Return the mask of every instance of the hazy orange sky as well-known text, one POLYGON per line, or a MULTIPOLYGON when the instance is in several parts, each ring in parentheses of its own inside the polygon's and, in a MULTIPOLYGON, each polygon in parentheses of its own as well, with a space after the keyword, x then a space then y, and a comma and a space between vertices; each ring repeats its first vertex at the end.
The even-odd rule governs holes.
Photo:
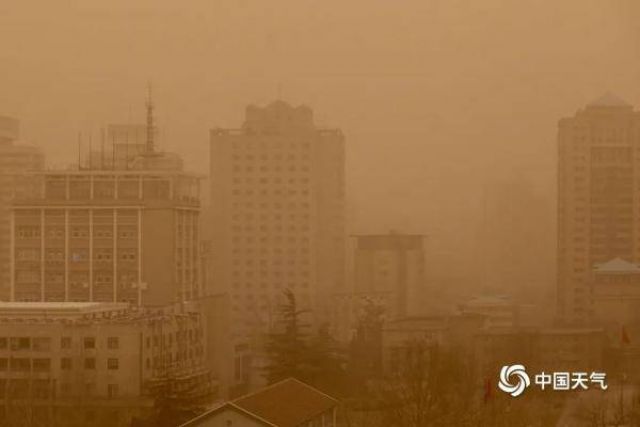
POLYGON ((477 221, 479 193, 485 176, 508 177, 512 170, 524 171, 541 191, 553 199, 556 121, 609 90, 640 106, 640 3, 636 0, 487 0, 335 1, 193 0, 186 2, 161 0, 57 1, 0 2, 0 113, 22 119, 24 139, 44 147, 51 164, 63 164, 75 158, 77 132, 95 132, 105 123, 143 120, 147 81, 153 82, 162 147, 181 153, 192 170, 207 172, 208 129, 214 126, 238 127, 248 103, 266 104, 278 96, 294 104, 305 103, 313 107, 318 124, 342 128, 347 136, 349 196, 359 229, 402 227, 446 237, 453 249, 477 221))

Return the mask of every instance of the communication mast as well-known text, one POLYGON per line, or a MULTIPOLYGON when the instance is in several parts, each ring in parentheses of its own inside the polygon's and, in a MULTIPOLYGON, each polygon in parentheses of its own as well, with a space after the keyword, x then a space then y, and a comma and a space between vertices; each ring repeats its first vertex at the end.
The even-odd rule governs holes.
POLYGON ((148 90, 148 96, 146 104, 147 115, 146 122, 147 129, 146 142, 146 154, 150 155, 154 154, 155 150, 154 131, 154 118, 153 113, 154 107, 152 97, 152 89, 149 83, 148 90))

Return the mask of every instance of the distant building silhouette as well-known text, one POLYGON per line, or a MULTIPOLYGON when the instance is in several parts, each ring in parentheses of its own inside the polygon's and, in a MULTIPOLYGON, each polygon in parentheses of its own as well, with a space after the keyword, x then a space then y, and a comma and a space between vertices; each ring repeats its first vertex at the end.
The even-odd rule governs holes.
POLYGON ((0 300, 6 300, 10 299, 10 219, 10 205, 15 194, 24 190, 25 181, 24 177, 27 172, 44 169, 44 156, 41 150, 33 146, 16 142, 19 138, 19 122, 12 118, 0 116, 0 300))
POLYGON ((578 111, 574 117, 560 119, 558 137, 558 256, 557 298, 559 320, 568 324, 588 323, 592 318, 593 311, 590 287, 590 279, 593 266, 619 257, 632 262, 640 261, 640 212, 637 207, 640 190, 640 181, 636 178, 640 172, 640 113, 634 111, 632 106, 613 95, 607 94, 578 111))
POLYGON ((272 324, 284 289, 290 288, 296 295, 302 308, 312 308, 314 316, 326 318, 328 294, 344 286, 345 229, 344 194, 344 138, 340 130, 315 128, 311 109, 305 106, 293 107, 282 101, 276 101, 263 108, 252 106, 247 107, 245 121, 241 129, 213 129, 211 133, 210 178, 212 212, 210 219, 212 248, 211 280, 219 291, 230 293, 235 324, 246 330, 255 328, 262 329, 272 324))
POLYGON ((386 315, 392 317, 402 317, 412 314, 417 314, 420 308, 421 299, 425 292, 425 266, 424 235, 392 233, 380 234, 360 235, 356 236, 355 263, 355 294, 360 295, 365 295, 373 299, 377 299, 386 306, 386 315))

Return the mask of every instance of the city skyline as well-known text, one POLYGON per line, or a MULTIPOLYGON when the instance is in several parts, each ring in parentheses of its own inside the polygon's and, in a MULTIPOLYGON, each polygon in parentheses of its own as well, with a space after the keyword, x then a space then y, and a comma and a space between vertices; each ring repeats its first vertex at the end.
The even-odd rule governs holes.
POLYGON ((470 427, 640 427, 640 3, 636 0, 486 0, 326 1, 196 0, 97 0, 65 3, 27 0, 0 5, 0 338, 0 427, 470 427))

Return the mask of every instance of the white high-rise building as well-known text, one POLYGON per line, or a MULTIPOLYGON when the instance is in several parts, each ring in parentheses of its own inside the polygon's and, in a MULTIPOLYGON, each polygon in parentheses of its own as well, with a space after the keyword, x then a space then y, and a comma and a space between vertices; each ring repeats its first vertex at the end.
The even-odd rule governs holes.
POLYGON ((344 287, 345 226, 345 162, 343 133, 337 129, 319 129, 314 124, 311 109, 305 106, 294 107, 277 100, 264 108, 247 106, 245 122, 240 129, 215 129, 211 131, 210 171, 211 205, 211 282, 213 289, 230 294, 234 324, 243 330, 262 330, 272 325, 284 290, 289 289, 295 294, 301 307, 311 309, 317 322, 328 320, 328 296, 344 287))

